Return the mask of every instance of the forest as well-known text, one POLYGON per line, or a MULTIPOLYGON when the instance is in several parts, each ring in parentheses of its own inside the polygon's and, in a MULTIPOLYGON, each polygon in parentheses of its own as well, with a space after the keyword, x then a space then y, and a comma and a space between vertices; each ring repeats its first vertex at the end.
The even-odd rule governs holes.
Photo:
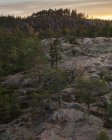
POLYGON ((52 10, 54 9, 48 9, 50 10, 45 10, 34 13, 32 15, 25 18, 10 16, 0 16, 0 27, 1 29, 6 31, 7 32, 20 32, 34 34, 32 33, 39 34, 37 35, 41 38, 52 37, 59 37, 69 35, 73 35, 79 37, 88 37, 107 36, 112 36, 112 21, 110 20, 92 19, 91 19, 83 13, 78 13, 77 10, 63 9, 58 9, 52 10))

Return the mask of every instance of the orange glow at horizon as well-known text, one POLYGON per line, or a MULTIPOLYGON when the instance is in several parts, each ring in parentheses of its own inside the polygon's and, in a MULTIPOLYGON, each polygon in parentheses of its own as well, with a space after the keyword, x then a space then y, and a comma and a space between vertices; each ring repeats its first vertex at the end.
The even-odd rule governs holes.
POLYGON ((97 15, 92 17, 105 20, 112 20, 112 15, 103 15, 105 16, 101 15, 103 16, 98 15, 100 16, 97 15))
POLYGON ((25 15, 25 17, 30 15, 34 12, 35 12, 46 9, 53 8, 51 9, 60 8, 68 8, 72 10, 73 9, 77 9, 78 12, 82 12, 86 14, 91 18, 91 17, 96 18, 104 19, 108 20, 112 20, 112 0, 78 0, 6 0, 6 3, 4 0, 0 0, 0 15, 12 15, 24 17, 25 15))

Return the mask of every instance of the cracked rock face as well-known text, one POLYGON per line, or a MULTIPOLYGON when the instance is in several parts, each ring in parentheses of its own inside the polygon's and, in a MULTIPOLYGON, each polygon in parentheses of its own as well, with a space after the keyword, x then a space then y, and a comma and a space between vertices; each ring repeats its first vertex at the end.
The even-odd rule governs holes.
MULTIPOLYGON (((102 130, 104 130, 103 125, 103 120, 100 118, 96 117, 92 115, 88 115, 86 111, 85 110, 83 111, 70 107, 69 108, 66 106, 71 106, 70 103, 66 103, 66 105, 63 105, 63 107, 55 111, 49 119, 45 120, 39 124, 31 124, 29 119, 28 124, 24 122, 24 123, 25 124, 20 126, 16 121, 16 125, 14 122, 9 125, 9 126, 1 136, 4 138, 7 136, 10 136, 11 140, 22 140, 27 139, 25 140, 32 138, 33 140, 37 139, 35 140, 95 140, 97 134, 102 130)), ((112 138, 112 130, 107 130, 105 129, 110 138, 111 140, 112 138)))
POLYGON ((101 129, 103 124, 103 121, 98 118, 95 117, 91 115, 89 117, 87 113, 74 109, 62 108, 58 110, 53 114, 52 120, 47 123, 46 123, 45 127, 45 131, 40 135, 41 140, 76 140, 95 140, 95 138, 97 134, 101 129))

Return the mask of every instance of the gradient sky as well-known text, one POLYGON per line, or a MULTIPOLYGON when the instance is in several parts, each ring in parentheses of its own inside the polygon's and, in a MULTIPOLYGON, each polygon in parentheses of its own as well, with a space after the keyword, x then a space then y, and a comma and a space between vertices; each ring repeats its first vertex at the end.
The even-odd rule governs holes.
POLYGON ((65 8, 76 9, 80 12, 83 12, 87 14, 91 17, 107 19, 112 19, 112 0, 0 0, 0 14, 6 15, 8 14, 18 16, 25 16, 29 15, 34 12, 44 9, 55 8, 65 8))

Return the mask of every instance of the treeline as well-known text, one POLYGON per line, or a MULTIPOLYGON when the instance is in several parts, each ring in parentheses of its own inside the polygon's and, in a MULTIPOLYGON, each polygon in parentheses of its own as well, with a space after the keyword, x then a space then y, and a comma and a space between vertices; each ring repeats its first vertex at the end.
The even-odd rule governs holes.
POLYGON ((38 35, 40 38, 57 37, 63 36, 70 35, 81 37, 88 37, 107 36, 112 36, 112 21, 103 20, 97 19, 88 19, 88 15, 87 17, 84 13, 78 13, 77 10, 63 9, 48 9, 50 10, 45 10, 34 13, 26 18, 16 17, 16 18, 12 16, 6 16, 8 17, 2 16, 0 18, 0 27, 4 29, 5 31, 10 32, 18 32, 18 31, 26 33, 34 34, 38 34, 38 35))

